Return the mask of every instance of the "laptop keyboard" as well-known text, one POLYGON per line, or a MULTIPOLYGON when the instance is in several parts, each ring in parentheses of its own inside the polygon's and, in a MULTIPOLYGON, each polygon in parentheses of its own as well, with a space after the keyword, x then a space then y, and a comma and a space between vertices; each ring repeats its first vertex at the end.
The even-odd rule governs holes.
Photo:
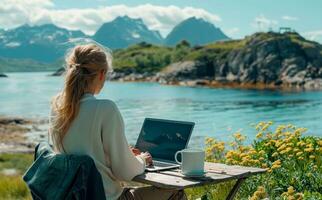
POLYGON ((161 167, 165 167, 174 166, 174 164, 168 163, 157 161, 153 161, 153 165, 151 166, 147 166, 148 168, 161 167))

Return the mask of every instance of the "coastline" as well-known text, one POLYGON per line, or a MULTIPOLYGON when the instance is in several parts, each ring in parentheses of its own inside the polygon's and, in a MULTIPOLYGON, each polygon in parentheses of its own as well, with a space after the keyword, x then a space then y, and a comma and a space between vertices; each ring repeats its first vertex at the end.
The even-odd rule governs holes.
POLYGON ((0 116, 0 154, 7 153, 30 153, 34 151, 34 148, 38 141, 46 139, 46 131, 40 126, 46 125, 46 121, 41 119, 37 120, 18 117, 12 117, 0 116), (34 138, 37 137, 37 139, 34 138))
POLYGON ((128 77, 108 80, 114 82, 131 82, 154 83, 158 83, 162 85, 168 85, 188 87, 194 87, 217 88, 234 89, 249 90, 268 90, 281 91, 290 92, 313 91, 321 91, 322 87, 311 87, 307 88, 303 86, 293 86, 289 84, 275 85, 277 84, 254 83, 225 82, 206 79, 192 79, 182 80, 178 81, 178 80, 173 81, 159 80, 153 77, 143 78, 132 78, 133 76, 128 77))

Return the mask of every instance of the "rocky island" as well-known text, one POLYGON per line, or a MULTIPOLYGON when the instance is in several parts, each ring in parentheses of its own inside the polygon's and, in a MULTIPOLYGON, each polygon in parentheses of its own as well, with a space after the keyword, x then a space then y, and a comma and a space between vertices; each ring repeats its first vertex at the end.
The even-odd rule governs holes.
MULTIPOLYGON (((114 51, 114 70, 115 72, 111 78, 117 81, 148 81, 159 82, 165 84, 174 84, 194 86, 195 85, 204 85, 216 87, 264 88, 285 88, 308 89, 322 89, 322 45, 316 42, 306 40, 296 32, 282 33, 269 32, 267 33, 257 33, 240 40, 234 40, 222 41, 200 46, 191 46, 187 41, 182 41, 174 47, 169 47, 158 45, 154 45, 143 42, 124 49, 114 51)), ((60 73, 56 73, 57 76, 64 71, 60 69, 60 73)))
POLYGON ((6 74, 2 73, 0 73, 0 78, 4 77, 8 77, 6 74))

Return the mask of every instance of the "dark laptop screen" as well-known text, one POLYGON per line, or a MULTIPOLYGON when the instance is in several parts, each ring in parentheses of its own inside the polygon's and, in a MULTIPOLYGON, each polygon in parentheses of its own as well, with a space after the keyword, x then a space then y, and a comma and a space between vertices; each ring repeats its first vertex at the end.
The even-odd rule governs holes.
POLYGON ((143 152, 147 151, 151 154, 153 158, 174 161, 174 156, 177 151, 185 148, 187 144, 194 126, 194 123, 190 122, 181 122, 175 121, 154 119, 146 118, 143 125, 141 132, 137 141, 136 148, 140 149, 143 152))

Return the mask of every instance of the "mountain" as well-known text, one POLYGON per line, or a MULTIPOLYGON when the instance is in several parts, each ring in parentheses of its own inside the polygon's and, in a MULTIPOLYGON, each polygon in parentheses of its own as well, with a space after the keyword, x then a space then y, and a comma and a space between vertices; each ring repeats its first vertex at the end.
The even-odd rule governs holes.
POLYGON ((192 17, 183 21, 173 28, 173 29, 168 35, 165 40, 165 44, 170 46, 174 46, 175 45, 181 41, 184 40, 188 41, 191 45, 201 45, 209 43, 220 40, 225 40, 229 39, 220 29, 216 27, 212 24, 200 18, 192 17))
POLYGON ((158 31, 153 31, 148 29, 148 28, 141 19, 134 19, 127 16, 118 17, 112 21, 104 24, 97 30, 93 37, 94 40, 112 49, 124 48, 130 45, 135 44, 141 42, 146 42, 154 44, 161 44, 163 40, 161 36, 158 31))
POLYGON ((83 37, 86 37, 84 33, 80 31, 72 31, 62 28, 56 26, 52 24, 46 24, 39 26, 34 26, 24 25, 17 28, 4 31, 0 32, 0 53, 1 57, 13 58, 30 59, 39 61, 44 62, 51 62, 56 60, 64 55, 66 50, 69 45, 66 44, 72 39, 83 37))

